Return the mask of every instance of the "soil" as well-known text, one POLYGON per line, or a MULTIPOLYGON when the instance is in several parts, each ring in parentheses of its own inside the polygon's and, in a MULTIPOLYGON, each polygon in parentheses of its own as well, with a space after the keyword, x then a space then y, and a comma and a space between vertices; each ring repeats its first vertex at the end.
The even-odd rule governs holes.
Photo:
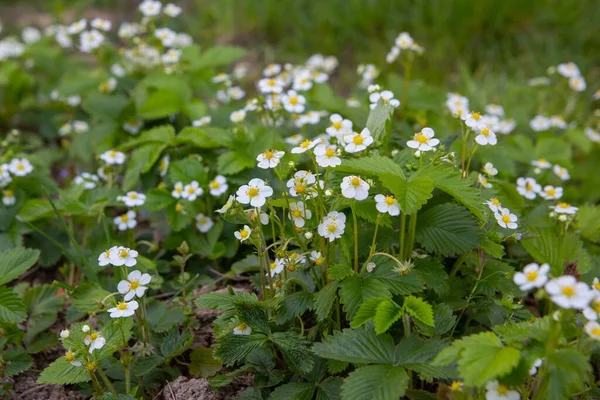
POLYGON ((75 390, 71 389, 67 386, 47 384, 37 384, 36 382, 37 376, 31 373, 27 373, 16 376, 14 387, 16 394, 15 400, 84 400, 85 396, 82 395, 75 390))

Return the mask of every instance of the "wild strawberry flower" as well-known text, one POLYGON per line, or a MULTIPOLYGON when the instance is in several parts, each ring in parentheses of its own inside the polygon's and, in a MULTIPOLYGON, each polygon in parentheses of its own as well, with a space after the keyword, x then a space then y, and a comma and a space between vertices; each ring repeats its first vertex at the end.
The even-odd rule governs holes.
POLYGON ((562 116, 558 115, 554 116, 551 116, 549 120, 550 120, 550 125, 553 127, 560 129, 565 129, 567 126, 567 124, 562 116))
POLYGON ((326 133, 331 137, 336 137, 343 133, 351 133, 353 124, 350 120, 344 119, 341 115, 337 114, 331 114, 330 119, 331 125, 326 128, 326 133))
POLYGON ((67 351, 65 354, 65 359, 72 365, 76 367, 81 367, 82 365, 83 364, 79 361, 75 360, 76 354, 70 351, 67 351))
MULTIPOLYGON (((128 267, 134 267, 137 263, 138 252, 135 250, 127 248, 128 247, 119 246, 118 247, 114 247, 108 250, 109 252, 108 256, 110 263, 114 266, 120 266, 124 265, 128 267)), ((106 255, 106 252, 103 253, 106 255)))
POLYGON ((490 115, 501 117, 505 116, 504 115, 504 110, 502 106, 500 105, 494 104, 490 104, 485 107, 485 109, 486 113, 490 115))
POLYGON ((121 152, 113 150, 108 150, 100 155, 100 159, 109 165, 120 165, 124 163, 125 159, 125 154, 121 152))
POLYGON ((543 362, 544 361, 540 358, 539 358, 535 360, 532 366, 529 371, 530 376, 534 376, 537 374, 538 368, 542 366, 543 362))
POLYGON ((478 129, 478 133, 476 137, 475 138, 476 143, 483 146, 488 145, 496 145, 497 143, 497 138, 495 134, 491 129, 486 126, 485 126, 480 129, 478 129))
POLYGON ((249 181, 248 185, 243 185, 237 190, 236 195, 236 199, 239 203, 244 204, 249 204, 254 207, 262 207, 266 202, 266 198, 273 196, 273 189, 269 186, 267 186, 263 180, 258 178, 255 178, 249 181))
POLYGON ((542 264, 541 266, 535 263, 532 263, 525 266, 522 272, 516 272, 513 277, 514 283, 518 285, 522 291, 527 291, 535 288, 539 288, 544 286, 548 280, 548 274, 550 270, 550 266, 547 264, 542 264))
POLYGON ((160 1, 148 0, 144 0, 143 2, 139 4, 138 8, 143 15, 147 17, 157 16, 160 12, 162 7, 162 5, 160 1))
POLYGON ((272 262, 270 263, 269 268, 267 274, 273 277, 282 272, 284 271, 285 265, 284 261, 281 259, 277 258, 272 262))
POLYGON ((329 239, 330 242, 341 237, 345 229, 345 225, 346 217, 344 213, 333 211, 327 214, 319 225, 318 230, 319 235, 325 238, 329 239))
POLYGON ((592 127, 586 127, 584 133, 585 131, 586 136, 593 142, 600 143, 600 132, 591 128, 592 127))
POLYGON ((542 169, 548 169, 552 167, 552 164, 545 159, 544 158, 540 158, 540 159, 532 161, 531 164, 536 167, 542 169))
POLYGON ((212 120, 211 116, 204 116, 196 120, 192 121, 192 126, 197 127, 201 127, 210 124, 210 123, 212 120))
POLYGON ((281 71, 282 69, 280 64, 272 63, 268 65, 267 65, 263 71, 263 75, 266 77, 270 77, 278 75, 281 71))
POLYGON ((558 65, 557 64, 556 70, 559 74, 566 78, 570 78, 577 77, 581 75, 580 70, 576 64, 572 62, 568 62, 566 63, 562 63, 558 65))
POLYGON ((261 79, 258 83, 258 88, 260 92, 265 94, 268 93, 273 93, 280 94, 283 90, 283 81, 278 78, 269 77, 271 78, 267 78, 261 79))
POLYGON ((555 213, 559 214, 563 214, 572 215, 576 214, 578 210, 578 207, 572 206, 569 204, 565 202, 561 202, 554 206, 550 206, 550 210, 551 208, 555 213))
POLYGON ((7 206, 11 206, 15 204, 16 202, 16 198, 14 192, 14 191, 8 189, 2 191, 2 201, 3 205, 7 206))
POLYGON ((316 266, 320 266, 323 264, 324 260, 324 258, 321 252, 317 251, 312 251, 310 254, 310 259, 316 266))
POLYGON ((343 178, 341 185, 341 191, 343 196, 350 199, 361 200, 365 200, 368 196, 368 190, 370 189, 370 185, 364 180, 357 176, 347 176, 343 178))
POLYGON ((296 227, 300 228, 304 227, 306 219, 309 219, 313 216, 310 210, 306 208, 304 202, 300 201, 296 202, 290 202, 289 206, 290 208, 289 216, 293 221, 296 227))
POLYGON ((246 116, 246 112, 243 108, 242 110, 233 111, 230 115, 230 118, 231 122, 238 123, 243 122, 246 116))
POLYGON ((518 217, 514 214, 512 214, 508 208, 501 208, 499 207, 497 212, 494 214, 498 224, 503 228, 512 229, 517 229, 518 226, 516 222, 518 217))
POLYGON ((487 383, 486 388, 486 393, 485 400, 520 400, 521 397, 518 391, 510 390, 510 388, 503 384, 502 384, 495 380, 487 383))
POLYGON ((306 100, 304 96, 300 95, 294 90, 289 90, 286 94, 282 96, 281 100, 285 110, 291 113, 300 113, 304 112, 306 100))
POLYGON ((304 137, 303 135, 299 134, 293 134, 285 139, 285 142, 291 145, 293 145, 295 146, 299 144, 303 141, 304 137))
POLYGON ((227 192, 228 188, 227 180, 226 179, 223 175, 218 175, 211 181, 210 181, 208 186, 209 188, 209 192, 212 196, 217 197, 218 197, 227 192))
POLYGON ((559 177, 562 181, 566 181, 570 179, 570 175, 567 169, 559 165, 554 165, 553 167, 553 171, 555 175, 559 177))
POLYGON ((319 144, 320 142, 321 144, 321 139, 309 140, 311 139, 306 139, 300 143, 297 147, 292 148, 291 153, 294 154, 301 154, 313 148, 319 144))
POLYGON ((189 201, 194 201, 200 196, 204 193, 204 190, 200 187, 198 182, 196 181, 192 181, 192 182, 184 186, 180 197, 189 201))
POLYGON ((491 200, 486 201, 485 203, 489 208, 492 212, 496 213, 502 207, 501 203, 499 199, 495 197, 493 197, 489 199, 491 200))
POLYGON ((569 79, 569 87, 574 91, 578 92, 582 92, 586 90, 587 86, 586 82, 584 78, 580 76, 576 76, 578 77, 573 77, 569 79))
POLYGON ((180 14, 182 10, 181 7, 179 7, 172 3, 169 3, 164 6, 163 11, 164 14, 170 17, 176 17, 180 14))
POLYGON ((214 222, 204 214, 201 213, 196 215, 195 220, 196 221, 195 225, 198 230, 203 233, 210 231, 210 229, 214 226, 214 222))
POLYGON ((488 162, 484 165, 483 169, 485 173, 489 176, 495 176, 498 174, 498 170, 496 169, 492 163, 488 162))
POLYGON ((387 213, 392 216, 396 216, 400 214, 400 209, 398 201, 394 196, 388 195, 377 194, 374 198, 376 202, 376 209, 381 213, 387 213))
POLYGON ((521 177, 517 179, 517 190, 519 194, 527 199, 532 200, 536 198, 538 193, 541 191, 541 186, 532 178, 525 178, 521 177))
POLYGON ((27 175, 33 171, 33 167, 29 161, 25 158, 17 159, 19 158, 15 158, 10 161, 8 168, 11 174, 21 177, 27 175))
POLYGON ((600 325, 598 322, 594 321, 589 321, 585 324, 584 329, 589 336, 593 339, 599 341, 600 341, 600 325))
POLYGON ((141 193, 134 191, 130 191, 124 196, 118 196, 116 200, 121 201, 128 207, 134 207, 141 206, 145 203, 146 197, 143 193, 141 193))
POLYGON ((234 195, 230 195, 228 198, 228 199, 224 205, 219 209, 214 212, 216 212, 220 214, 224 214, 225 213, 230 209, 233 204, 234 200, 235 202, 235 197, 234 195))
POLYGON ((311 193, 311 189, 316 182, 316 176, 312 173, 308 171, 301 170, 296 172, 293 177, 287 181, 286 185, 289 189, 290 195, 294 197, 307 195, 311 193))
POLYGON ((264 169, 275 168, 279 163, 281 159, 286 153, 278 150, 270 149, 258 155, 256 159, 258 162, 258 167, 264 169))
POLYGON ((324 168, 330 167, 333 168, 341 165, 341 159, 338 155, 337 150, 337 146, 333 145, 326 144, 322 144, 315 147, 314 152, 316 157, 316 161, 318 165, 324 168))
POLYGON ((373 138, 369 129, 365 128, 359 133, 355 133, 351 135, 344 136, 344 140, 346 144, 344 150, 349 153, 356 153, 364 150, 368 147, 373 143, 373 138))
POLYGON ((84 340, 84 344, 89 347, 89 353, 92 354, 94 350, 99 350, 106 344, 106 340, 100 332, 95 331, 91 331, 89 327, 88 328, 89 333, 84 340))
POLYGON ((234 232, 234 236, 241 242, 243 242, 249 238, 252 232, 252 230, 247 225, 243 225, 245 226, 240 230, 234 232))
POLYGON ((134 300, 128 302, 126 301, 122 302, 118 302, 116 306, 107 310, 110 314, 110 318, 124 318, 129 317, 134 315, 139 306, 138 302, 134 300))
POLYGON ((233 334, 236 335, 250 335, 252 331, 251 327, 244 323, 240 323, 240 324, 236 326, 233 330, 233 334))
POLYGON ((492 188, 492 185, 483 174, 479 174, 478 176, 478 180, 482 187, 487 188, 492 188))
POLYGON ((533 118, 530 122, 530 125, 531 129, 537 132, 546 131, 550 129, 551 128, 551 124, 550 119, 546 117, 541 115, 537 115, 537 116, 533 118))
POLYGON ((128 229, 133 229, 137 225, 136 214, 133 210, 130 210, 125 213, 114 218, 114 223, 117 227, 119 231, 124 231, 128 229))
POLYGON ((600 294, 594 291, 593 297, 587 307, 583 309, 583 314, 585 318, 591 321, 597 321, 600 316, 600 294))
POLYGON ((176 184, 175 182, 174 188, 171 194, 173 198, 183 198, 184 196, 184 186, 182 182, 177 182, 176 184))
POLYGON ((593 295, 593 292, 588 285, 582 282, 578 282, 574 276, 570 275, 563 275, 548 282, 545 287, 553 302, 562 308, 569 309, 575 309, 582 310, 587 307, 593 295))
POLYGON ((122 280, 118 283, 117 288, 118 292, 124 296, 124 301, 129 301, 135 297, 141 298, 144 294, 147 289, 148 289, 147 285, 151 282, 151 276, 146 273, 142 274, 139 270, 135 270, 129 273, 126 280, 122 280))
POLYGON ((375 108, 380 100, 385 104, 389 104, 391 106, 395 108, 400 106, 400 101, 394 98, 394 93, 388 90, 383 90, 385 91, 371 93, 369 96, 370 106, 371 110, 375 108))
POLYGON ((421 130, 421 131, 414 134, 413 140, 406 141, 409 148, 415 149, 421 152, 425 152, 430 151, 441 142, 438 140, 440 139, 434 138, 435 133, 433 129, 426 127, 421 130))
POLYGON ((563 188, 561 187, 555 187, 551 185, 546 185, 543 189, 543 190, 539 192, 540 197, 545 198, 543 199, 549 200, 560 199, 563 195, 563 188))
POLYGON ((95 29, 86 31, 82 32, 79 38, 80 40, 80 44, 79 48, 82 52, 86 53, 90 53, 94 50, 101 46, 105 39, 104 35, 95 29))
POLYGON ((469 112, 471 113, 466 113, 461 116, 461 119, 465 122, 466 126, 474 130, 477 130, 483 127, 483 115, 478 112, 469 112))
POLYGON ((269 219, 269 215, 261 211, 258 216, 256 210, 257 209, 249 209, 245 211, 249 219, 254 223, 260 222, 263 225, 268 225, 270 221, 269 219))

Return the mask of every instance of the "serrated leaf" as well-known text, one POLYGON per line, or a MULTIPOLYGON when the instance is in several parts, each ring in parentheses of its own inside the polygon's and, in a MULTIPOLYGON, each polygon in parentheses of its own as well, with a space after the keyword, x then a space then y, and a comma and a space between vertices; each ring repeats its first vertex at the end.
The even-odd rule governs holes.
POLYGON ((350 327, 357 328, 363 325, 369 321, 375 318, 375 314, 378 306, 382 302, 388 298, 382 297, 373 297, 365 300, 360 306, 352 319, 350 327))
POLYGON ((404 368, 391 365, 373 365, 359 368, 352 372, 344 381, 342 388, 342 400, 362 400, 366 399, 375 400, 387 400, 398 399, 403 397, 408 386, 409 378, 404 368))
POLYGON ((403 311, 410 315, 415 319, 429 326, 434 326, 434 319, 433 310, 432 306, 420 298, 412 296, 409 296, 404 299, 403 307, 403 311))
POLYGON ((314 305, 317 316, 317 320, 320 322, 325 320, 329 315, 331 311, 336 295, 338 287, 338 283, 335 281, 329 283, 318 292, 315 297, 315 301, 314 305))
MULTIPOLYGON (((206 149, 217 148, 221 146, 220 138, 216 137, 214 129, 218 129, 219 128, 191 127, 186 127, 175 137, 174 144, 190 144, 196 147, 206 149)), ((224 136, 222 132, 220 136, 224 136)))
MULTIPOLYGON (((365 277, 365 281, 376 280, 384 284, 387 289, 392 293, 396 295, 406 295, 419 292, 424 289, 419 277, 419 272, 413 269, 408 274, 400 273, 397 269, 398 266, 395 260, 388 257, 378 255, 372 258, 372 261, 375 265, 374 270, 365 277)), ((380 294, 380 296, 385 295, 385 292, 380 294)))
POLYGON ((580 228, 581 236, 586 239, 597 243, 600 242, 600 206, 582 205, 579 209, 577 213, 577 219, 580 223, 580 228))
POLYGON ((215 357, 221 361, 227 366, 230 366, 242 360, 250 354, 254 350, 264 344, 269 339, 266 335, 258 333, 249 335, 239 335, 229 334, 221 338, 220 339, 214 353, 215 357))
POLYGON ((244 48, 235 46, 213 46, 200 54, 199 56, 191 61, 190 68, 194 70, 202 68, 224 66, 244 56, 248 52, 244 48))
POLYGON ((337 171, 371 175, 390 174, 395 176, 399 179, 405 180, 405 176, 401 166, 388 157, 373 155, 374 156, 364 157, 357 159, 343 159, 341 165, 335 168, 337 171))
POLYGON ((3 368, 4 366, 3 375, 9 377, 16 375, 29 369, 33 365, 33 360, 31 356, 21 348, 14 348, 3 351, 2 356, 3 361, 3 368))
POLYGON ((431 198, 434 187, 434 183, 429 177, 421 177, 411 176, 408 180, 404 180, 393 174, 385 173, 378 175, 382 185, 392 192, 398 201, 401 211, 406 214, 411 215, 415 213, 431 198))
POLYGON ((179 327, 175 327, 164 337, 160 346, 160 351, 163 357, 167 358, 171 358, 176 356, 184 352, 192 343, 193 338, 190 332, 180 332, 179 327))
POLYGON ((272 335, 271 340, 279 349, 283 355, 286 362, 292 369, 302 374, 307 374, 312 371, 314 364, 314 359, 311 351, 309 347, 311 343, 308 339, 294 332, 277 332, 272 335))
POLYGON ((286 384, 285 384, 278 387, 273 391, 269 397, 269 400, 304 400, 312 398, 315 387, 311 383, 299 382, 291 382, 286 384))
POLYGON ((371 297, 392 296, 384 283, 376 279, 363 279, 356 274, 345 279, 339 284, 340 288, 339 293, 341 301, 343 305, 343 310, 348 314, 349 318, 353 317, 360 304, 361 304, 367 299, 371 297))
POLYGON ((0 287, 0 322, 13 324, 24 321, 27 317, 26 309, 24 304, 17 294, 13 292, 13 289, 8 287, 0 287))
POLYGON ((70 364, 64 357, 60 357, 46 368, 42 371, 36 383, 47 383, 64 385, 67 384, 72 384, 90 381, 90 376, 88 370, 83 367, 76 367, 70 364))
POLYGON ((36 263, 40 254, 39 250, 20 248, 15 248, 13 249, 7 250, 0 253, 0 285, 2 285, 10 282, 21 275, 36 263))
POLYGON ((232 175, 242 171, 242 170, 253 167, 255 163, 255 160, 244 153, 239 151, 229 151, 231 152, 224 153, 219 156, 217 160, 217 167, 220 174, 227 175, 232 175))
POLYGON ((433 359, 448 345, 441 340, 433 339, 426 341, 421 341, 417 335, 412 335, 400 341, 396 349, 396 364, 417 372, 428 379, 437 378, 447 379, 457 377, 453 367, 442 367, 432 364, 433 359))
POLYGON ((161 125, 148 130, 143 131, 136 137, 119 146, 119 150, 126 151, 140 147, 140 146, 152 143, 155 144, 169 144, 175 136, 174 128, 170 125, 161 125))
POLYGON ((375 331, 378 335, 385 332, 401 317, 403 312, 402 308, 398 306, 395 302, 388 298, 386 298, 380 302, 376 309, 374 321, 375 331))
POLYGON ((189 368, 190 374, 204 378, 210 377, 218 372, 222 367, 222 363, 214 359, 213 354, 211 349, 199 347, 193 350, 190 354, 190 364, 189 368))
POLYGON ((476 248, 481 240, 481 232, 478 227, 476 220, 472 218, 470 213, 464 207, 449 203, 445 203, 433 207, 428 210, 419 216, 416 232, 416 239, 427 251, 436 253, 446 257, 468 252, 476 248))
POLYGON ((133 151, 130 157, 127 170, 123 179, 122 186, 123 190, 127 191, 132 189, 136 186, 140 179, 141 174, 148 172, 161 156, 163 150, 166 149, 167 145, 159 143, 150 143, 137 148, 133 151))
POLYGON ((556 276, 562 275, 566 262, 578 262, 578 272, 585 273, 590 268, 591 264, 590 258, 578 236, 573 232, 568 231, 561 235, 558 234, 555 229, 548 229, 530 228, 530 234, 521 241, 525 248, 538 263, 548 263, 551 267, 551 273, 556 276))
POLYGON ((233 308, 235 303, 234 296, 226 293, 209 293, 202 295, 195 300, 196 307, 209 308, 219 310, 225 310, 233 308))
POLYGON ((330 279, 337 280, 342 280, 347 277, 356 274, 350 266, 342 264, 335 264, 330 266, 327 272, 330 279))
POLYGON ((547 379, 544 380, 543 387, 546 391, 547 399, 552 400, 558 400, 576 397, 576 393, 583 391, 587 384, 593 380, 592 369, 587 356, 580 353, 575 350, 566 348, 568 349, 558 349, 550 352, 544 361, 547 365, 548 371, 547 379))
POLYGON ((392 115, 394 111, 394 107, 387 104, 380 100, 375 107, 370 111, 367 121, 366 126, 375 140, 381 139, 386 133, 386 126, 392 115))
POLYGON ((85 313, 92 312, 99 312, 104 310, 104 305, 101 309, 99 306, 105 298, 111 294, 102 288, 96 283, 87 281, 78 286, 73 292, 71 296, 71 301, 77 310, 85 313))
POLYGON ((208 180, 204 164, 195 158, 185 158, 172 163, 169 168, 168 175, 172 183, 181 182, 185 184, 189 183, 193 181, 198 181, 200 185, 206 184, 208 180))
POLYGON ((276 321, 278 324, 282 324, 301 315, 307 310, 312 308, 314 299, 313 294, 305 291, 300 291, 286 296, 281 303, 277 314, 276 321))

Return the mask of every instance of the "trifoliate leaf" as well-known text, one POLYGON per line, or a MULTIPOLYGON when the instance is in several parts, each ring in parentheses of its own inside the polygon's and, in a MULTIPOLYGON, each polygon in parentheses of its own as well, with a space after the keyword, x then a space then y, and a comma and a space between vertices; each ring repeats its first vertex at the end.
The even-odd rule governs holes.
POLYGON ((278 324, 282 324, 301 315, 306 311, 313 307, 314 295, 305 291, 300 291, 286 296, 281 303, 275 320, 278 324))
POLYGON ((315 388, 313 384, 304 382, 291 382, 286 384, 285 384, 278 387, 273 391, 269 397, 269 400, 299 400, 312 399, 315 388))
POLYGON ((432 196, 432 192, 434 188, 434 183, 430 178, 424 177, 417 177, 413 174, 408 180, 404 180, 395 175, 387 173, 383 173, 378 176, 382 185, 392 192, 398 201, 401 211, 406 214, 411 215, 418 211, 432 196))
POLYGON ((354 315, 351 322, 351 328, 357 328, 363 325, 367 322, 375 318, 375 314, 378 306, 383 301, 388 298, 382 297, 373 297, 365 300, 360 306, 354 315))
POLYGON ((40 253, 39 250, 20 248, 14 248, 0 253, 0 285, 8 283, 17 278, 34 265, 38 258, 40 253))
POLYGON ((330 279, 337 280, 341 280, 345 278, 354 274, 356 274, 355 273, 351 267, 347 265, 339 264, 335 264, 331 266, 330 266, 328 270, 328 276, 330 279))
POLYGON ((42 371, 36 383, 47 383, 64 385, 67 384, 73 384, 82 382, 86 382, 90 380, 90 375, 87 369, 83 367, 77 367, 70 364, 64 357, 60 357, 46 368, 42 371))
POLYGON ((329 315, 331 311, 337 293, 338 285, 338 281, 333 281, 329 283, 318 292, 315 297, 315 303, 314 305, 317 316, 317 320, 320 322, 325 320, 329 315))
POLYGON ((309 340, 295 332, 277 332, 272 335, 271 339, 273 342, 279 349, 283 355, 284 359, 290 368, 302 374, 308 374, 312 371, 314 364, 314 357, 309 347, 311 343, 309 340))
POLYGON ((417 297, 409 296, 404 299, 403 307, 403 311, 411 316, 415 319, 429 326, 434 326, 434 319, 432 306, 423 300, 417 297))
POLYGON ((0 287, 0 322, 13 324, 24 321, 27 317, 26 308, 22 301, 13 290, 12 288, 6 287, 0 287))
POLYGON ((342 400, 362 400, 366 399, 375 400, 384 400, 399 399, 404 395, 408 385, 409 378, 405 369, 399 366, 387 365, 374 365, 359 368, 352 372, 344 381, 342 388, 342 400))
POLYGON ((377 306, 374 319, 375 325, 375 333, 380 334, 385 332, 403 315, 403 309, 390 299, 386 298, 377 306))

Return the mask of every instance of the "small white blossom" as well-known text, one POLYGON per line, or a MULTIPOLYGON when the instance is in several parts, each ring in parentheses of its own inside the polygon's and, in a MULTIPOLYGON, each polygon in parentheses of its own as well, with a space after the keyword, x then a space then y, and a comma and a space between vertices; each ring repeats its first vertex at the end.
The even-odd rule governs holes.
POLYGON ((138 302, 134 300, 127 302, 118 302, 116 306, 107 310, 110 314, 110 318, 124 318, 129 317, 134 315, 139 306, 138 302))
POLYGON ((563 275, 548 282, 545 287, 553 302, 562 308, 569 309, 575 309, 582 310, 587 307, 593 295, 593 292, 588 285, 582 282, 578 282, 574 276, 568 275, 563 275))
POLYGON ((501 384, 497 381, 489 381, 486 386, 486 391, 485 400, 520 400, 521 397, 518 391, 510 390, 505 384, 501 384))
POLYGON ((349 135, 344 136, 344 140, 346 144, 344 150, 349 153, 356 153, 364 150, 372 144, 374 140, 369 129, 365 127, 360 133, 356 133, 349 135))
POLYGON ((10 173, 16 176, 25 176, 33 171, 33 167, 29 160, 24 158, 21 159, 15 158, 11 160, 11 161, 8 167, 10 173))
POLYGON ((540 197, 545 198, 543 199, 549 200, 560 199, 563 195, 563 188, 561 187, 556 187, 549 185, 548 185, 543 188, 543 190, 539 192, 540 197))
POLYGON ((496 169, 492 163, 487 162, 484 166, 484 172, 489 176, 495 176, 498 174, 498 170, 496 169))
POLYGON ((137 225, 136 214, 133 210, 129 210, 124 214, 118 216, 114 218, 114 222, 117 227, 119 231, 125 231, 128 229, 133 229, 137 225))
POLYGON ((196 223, 195 225, 198 230, 203 233, 209 232, 212 227, 213 227, 214 223, 211 219, 204 215, 204 214, 201 213, 196 215, 195 219, 196 223))
POLYGON ((249 181, 248 185, 243 185, 237 190, 236 195, 236 200, 242 204, 249 204, 254 207, 262 207, 266 202, 266 198, 273 196, 273 189, 269 186, 267 186, 263 180, 258 178, 255 178, 249 181))
POLYGON ((553 171, 555 175, 559 177, 562 181, 566 181, 570 179, 570 175, 567 169, 558 165, 554 165, 553 167, 553 171))
POLYGON ((251 234, 252 231, 251 230, 247 225, 244 225, 243 229, 234 232, 234 236, 241 242, 243 242, 249 238, 251 234))
POLYGON ((363 200, 368 197, 368 190, 370 189, 370 185, 359 177, 357 176, 345 176, 341 184, 341 191, 343 196, 350 199, 363 200))
POLYGON ((200 196, 204 193, 204 190, 200 187, 198 182, 196 181, 192 181, 192 182, 186 185, 185 186, 181 195, 181 197, 189 201, 194 201, 200 196))
POLYGON ((145 203, 146 197, 143 193, 141 193, 134 191, 130 191, 124 196, 119 196, 118 195, 117 200, 121 201, 128 207, 134 207, 141 206, 145 203))
POLYGON ((550 206, 550 210, 551 208, 555 213, 559 214, 563 214, 572 215, 576 214, 578 210, 578 207, 572 206, 570 204, 563 202, 561 202, 554 206, 550 206))
POLYGON ((433 148, 439 144, 440 140, 434 137, 435 133, 433 129, 426 127, 421 130, 421 131, 414 134, 413 140, 409 140, 407 143, 407 146, 413 149, 417 150, 421 152, 425 152, 433 150, 433 148))
POLYGON ((290 202, 289 206, 290 208, 289 216, 293 221, 295 226, 299 228, 304 227, 306 219, 311 219, 312 215, 311 211, 305 207, 304 202, 300 201, 295 202, 290 202))
POLYGON ((270 149, 258 155, 256 159, 258 162, 258 167, 263 169, 267 169, 274 168, 280 163, 281 158, 285 155, 285 151, 273 150, 275 149, 270 149))
POLYGON ((124 163, 125 159, 125 154, 121 152, 113 150, 110 150, 105 152, 100 155, 100 159, 109 165, 119 165, 124 163))
POLYGON ((137 263, 138 251, 134 250, 121 246, 111 249, 110 256, 110 263, 115 266, 120 266, 124 265, 128 267, 134 267, 137 263))
POLYGON ((151 276, 146 273, 142 274, 139 270, 135 270, 129 273, 126 280, 121 280, 118 284, 117 289, 120 294, 124 295, 124 300, 129 301, 135 297, 141 298, 144 294, 147 289, 148 289, 147 285, 151 282, 151 276))
POLYGON ((518 226, 516 222, 517 220, 517 216, 511 213, 509 209, 505 208, 498 208, 498 212, 494 213, 498 224, 503 228, 512 229, 517 229, 518 226))
MULTIPOLYGON (((84 340, 84 344, 89 347, 89 353, 92 354, 94 350, 100 350, 106 343, 106 339, 102 336, 100 332, 95 331, 91 331, 89 335, 86 336, 84 340)), ((90 330, 88 326, 88 330, 83 332, 89 332, 90 330)), ((87 326, 87 325, 83 327, 85 328, 87 326)))
POLYGON ((217 175, 213 180, 209 182, 209 193, 213 196, 218 197, 227 192, 228 188, 228 186, 226 178, 222 175, 217 175))
POLYGON ((532 263, 525 266, 522 272, 516 272, 513 277, 514 283, 518 285, 522 291, 527 291, 535 288, 539 288, 544 286, 548 280, 548 273, 550 270, 550 266, 547 264, 542 264, 541 266, 535 263, 532 263))
POLYGON ((345 230, 345 226, 346 216, 340 212, 333 211, 328 213, 318 227, 318 231, 319 235, 325 238, 329 239, 330 242, 341 237, 345 230))
POLYGON ((252 331, 251 327, 244 323, 240 323, 240 324, 236 326, 233 330, 233 334, 236 335, 250 335, 252 331))
POLYGON ((324 168, 329 167, 333 168, 341 165, 341 160, 338 156, 337 151, 337 146, 325 144, 322 144, 315 147, 314 152, 316 157, 316 161, 318 165, 324 168))
POLYGON ((517 190, 519 194, 527 199, 532 200, 536 198, 538 193, 541 191, 541 186, 532 178, 525 178, 521 177, 517 179, 517 190))

